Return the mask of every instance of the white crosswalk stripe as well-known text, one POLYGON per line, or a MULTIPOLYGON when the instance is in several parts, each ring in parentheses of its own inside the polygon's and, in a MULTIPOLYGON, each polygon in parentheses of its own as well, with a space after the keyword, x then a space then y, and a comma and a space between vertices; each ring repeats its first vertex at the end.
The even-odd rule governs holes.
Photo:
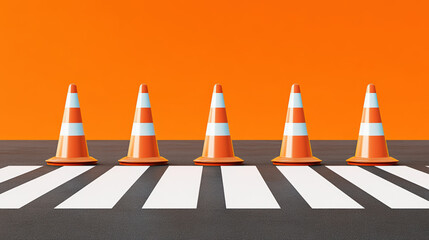
POLYGON ((56 207, 58 209, 112 209, 115 205, 126 192, 148 168, 148 166, 115 166, 82 189, 78 192, 56 207))
POLYGON ((377 199, 392 209, 429 209, 429 201, 426 200, 392 183, 357 166, 326 166, 339 175, 377 199))
POLYGON ((14 188, 1 194, 0 195, 0 209, 17 209, 22 207, 70 180, 94 167, 92 166, 65 166, 57 169, 14 188))
POLYGON ((157 184, 142 208, 145 209, 196 209, 197 207, 203 166, 169 166, 157 184))
POLYGON ((429 174, 422 172, 407 166, 376 166, 379 168, 390 173, 409 181, 429 190, 429 174))
POLYGON ((19 176, 34 170, 41 167, 41 165, 39 166, 7 166, 0 169, 0 183, 4 182, 11 179, 19 176))
POLYGON ((363 207, 315 171, 311 168, 307 166, 279 166, 277 167, 280 171, 295 188, 309 205, 314 209, 363 209, 363 207))
POLYGON ((226 208, 229 209, 279 209, 280 207, 256 167, 257 166, 222 166, 221 168, 223 185, 224 189, 226 208))

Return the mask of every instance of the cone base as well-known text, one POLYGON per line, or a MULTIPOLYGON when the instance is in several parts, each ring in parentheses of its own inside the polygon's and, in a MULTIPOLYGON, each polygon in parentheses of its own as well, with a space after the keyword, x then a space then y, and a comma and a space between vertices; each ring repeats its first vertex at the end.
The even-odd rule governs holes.
POLYGON ((245 161, 240 158, 235 156, 233 157, 220 157, 214 158, 204 157, 200 157, 194 160, 194 164, 196 165, 209 166, 225 166, 242 164, 245 161))
POLYGON ((168 163, 168 160, 163 157, 159 156, 160 157, 154 157, 138 158, 128 157, 128 156, 118 160, 118 161, 120 165, 137 166, 147 166, 160 165, 164 165, 168 163))
POLYGON ((347 161, 349 165, 371 166, 375 166, 392 165, 397 164, 398 160, 391 157, 377 158, 367 158, 357 157, 353 157, 346 160, 347 161))
POLYGON ((67 158, 57 157, 53 157, 47 160, 46 161, 47 165, 58 166, 70 166, 89 165, 95 165, 99 161, 94 158, 89 156, 90 157, 85 157, 67 158))
POLYGON ((303 166, 312 165, 317 165, 321 163, 323 161, 315 157, 308 157, 292 158, 282 157, 278 156, 280 157, 275 158, 272 160, 271 160, 274 165, 296 166, 305 165, 303 166))

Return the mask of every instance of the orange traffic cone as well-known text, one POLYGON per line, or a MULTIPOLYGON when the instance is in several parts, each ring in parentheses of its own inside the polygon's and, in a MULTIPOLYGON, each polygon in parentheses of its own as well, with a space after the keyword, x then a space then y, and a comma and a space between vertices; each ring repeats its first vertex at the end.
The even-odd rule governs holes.
POLYGON ((293 84, 291 89, 286 120, 283 139, 281 149, 280 156, 272 160, 274 165, 313 165, 318 164, 322 161, 314 156, 313 157, 307 131, 302 102, 300 88, 299 84, 293 84))
POLYGON ((97 160, 89 156, 88 153, 87 145, 83 129, 82 120, 76 85, 74 84, 70 84, 67 97, 61 129, 58 144, 56 156, 46 160, 48 165, 66 166, 71 165, 89 165, 96 164, 97 160))
POLYGON ((233 165, 240 164, 244 161, 234 155, 233 147, 228 124, 226 112, 223 95, 222 87, 220 84, 216 84, 213 92, 210 112, 207 126, 206 135, 202 156, 194 160, 195 165, 219 166, 222 165, 233 165))
POLYGON ((348 164, 355 165, 367 165, 371 166, 376 165, 390 165, 395 164, 399 161, 389 156, 381 119, 378 103, 376 92, 375 85, 369 83, 366 93, 362 118, 360 128, 358 141, 355 156, 347 160, 348 164))
POLYGON ((160 156, 154 129, 150 103, 149 99, 148 88, 146 84, 141 84, 140 87, 137 102, 132 132, 127 156, 119 160, 120 165, 157 165, 166 164, 168 160, 160 156))

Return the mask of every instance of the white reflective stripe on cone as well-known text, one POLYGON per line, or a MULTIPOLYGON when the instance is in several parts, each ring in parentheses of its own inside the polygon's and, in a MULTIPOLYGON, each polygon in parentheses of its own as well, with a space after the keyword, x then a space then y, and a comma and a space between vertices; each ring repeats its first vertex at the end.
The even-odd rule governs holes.
POLYGON ((377 98, 377 94, 375 93, 366 93, 365 98, 364 104, 364 108, 377 108, 379 107, 377 98))
POLYGON ((135 136, 154 136, 155 134, 153 123, 133 123, 132 134, 130 135, 135 136))
POLYGON ((303 108, 302 100, 301 97, 301 93, 290 93, 289 103, 288 104, 288 108, 303 108))
POLYGON ((225 108, 224 97, 223 98, 223 93, 213 93, 211 103, 211 108, 225 108))
POLYGON ((361 123, 360 126, 359 135, 362 136, 384 136, 384 133, 382 123, 361 123))
POLYGON ((147 93, 139 93, 137 101, 136 108, 149 108, 151 107, 149 98, 149 94, 147 93))
POLYGON ((285 123, 284 134, 284 136, 306 136, 308 135, 306 125, 306 123, 285 123))
POLYGON ((80 106, 78 98, 78 94, 76 93, 68 93, 67 96, 65 107, 66 108, 80 108, 80 106))
POLYGON ((83 136, 84 134, 83 127, 82 123, 62 123, 61 127, 60 136, 83 136))
POLYGON ((230 135, 228 123, 208 123, 207 125, 206 136, 228 136, 230 135))

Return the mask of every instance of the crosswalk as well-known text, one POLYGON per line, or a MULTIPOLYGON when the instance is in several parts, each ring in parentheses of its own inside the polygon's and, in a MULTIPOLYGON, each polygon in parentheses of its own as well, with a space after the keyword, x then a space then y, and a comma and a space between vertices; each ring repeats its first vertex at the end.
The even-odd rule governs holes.
POLYGON ((422 172, 407 166, 379 166, 377 167, 381 169, 395 175, 404 179, 420 186, 429 190, 429 174, 422 172))
MULTIPOLYGON (((389 181, 366 168, 355 166, 319 166, 337 177, 330 178, 320 174, 314 167, 304 166, 271 166, 270 171, 277 171, 286 181, 274 181, 267 184, 267 172, 263 175, 258 166, 244 165, 240 166, 205 167, 199 166, 168 166, 153 188, 147 198, 142 200, 141 209, 198 209, 200 191, 202 179, 207 178, 203 173, 203 168, 220 168, 221 175, 220 179, 209 179, 218 181, 223 190, 223 197, 226 209, 282 209, 278 201, 280 194, 288 194, 286 190, 279 192, 282 186, 272 187, 276 184, 290 183, 305 203, 312 209, 353 209, 360 210, 365 209, 362 203, 348 195, 344 185, 334 183, 336 178, 342 179, 359 189, 362 193, 392 209, 429 209, 428 193, 429 187, 429 173, 407 166, 384 166, 372 167, 411 184, 421 190, 419 194, 389 181)), ((38 166, 7 166, 0 169, 0 187, 5 184, 28 174, 36 175, 33 179, 0 193, 0 209, 19 209, 25 206, 74 179, 78 179, 81 175, 98 166, 67 166, 56 168, 38 166), (48 168, 50 171, 38 175, 35 169, 48 168)), ((145 166, 112 166, 99 176, 73 193, 65 196, 62 202, 57 203, 55 209, 113 209, 151 167, 145 166)))
POLYGON ((1 168, 0 171, 0 183, 16 177, 34 170, 41 167, 42 166, 6 166, 8 167, 1 168))
POLYGON ((426 200, 394 184, 357 166, 328 166, 328 168, 377 199, 392 209, 424 209, 429 208, 429 201, 426 200))
POLYGON ((76 193, 56 207, 56 209, 109 209, 114 207, 114 206, 126 192, 148 168, 147 166, 126 167, 120 166, 115 166, 76 193))
POLYGON ((66 182, 91 169, 94 166, 71 166, 67 167, 62 167, 48 173, 12 189, 1 194, 0 195, 0 208, 12 209, 16 209, 20 208, 33 201, 41 196, 58 187, 66 182))
POLYGON ((278 168, 281 172, 295 188, 309 205, 314 209, 362 209, 363 207, 315 171, 311 168, 307 166, 278 166, 278 168))

